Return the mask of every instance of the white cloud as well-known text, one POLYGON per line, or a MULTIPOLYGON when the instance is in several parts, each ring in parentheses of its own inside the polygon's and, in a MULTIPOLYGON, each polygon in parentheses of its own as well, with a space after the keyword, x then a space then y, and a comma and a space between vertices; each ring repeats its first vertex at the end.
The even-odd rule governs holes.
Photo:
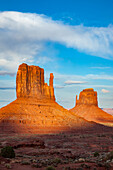
POLYGON ((93 87, 97 87, 106 88, 113 88, 113 85, 92 85, 93 87))
POLYGON ((89 74, 84 77, 87 79, 93 79, 97 80, 95 79, 100 80, 98 79, 103 80, 113 80, 113 76, 104 74, 100 75, 102 74, 98 75, 93 74, 89 74))
POLYGON ((66 85, 79 84, 84 84, 88 82, 83 81, 72 81, 68 80, 64 82, 66 85))
POLYGON ((0 75, 7 75, 14 76, 15 74, 16 73, 5 71, 0 71, 0 75))
POLYGON ((112 67, 91 67, 89 68, 96 69, 110 69, 112 67))
POLYGON ((55 86, 56 89, 60 89, 64 88, 64 86, 56 85, 55 86))
MULTIPOLYGON (((113 59, 113 28, 112 24, 107 27, 86 27, 82 25, 76 26, 70 26, 58 21, 54 21, 50 18, 46 16, 42 15, 34 14, 30 13, 12 12, 0 12, 0 67, 1 71, 7 71, 11 73, 16 71, 18 65, 23 62, 32 63, 34 62, 34 58, 37 57, 37 61, 40 55, 40 51, 44 49, 44 47, 45 43, 49 41, 53 42, 57 42, 69 47, 73 48, 91 55, 109 59, 113 59)), ((44 63, 44 60, 48 61, 46 57, 43 60, 44 63)), ((40 57, 39 58, 39 62, 40 61, 40 57)))
POLYGON ((113 80, 113 76, 105 74, 87 74, 83 76, 79 75, 71 75, 61 74, 55 73, 55 79, 61 79, 61 80, 65 79, 65 81, 70 80, 72 81, 77 80, 75 79, 82 81, 80 80, 85 80, 87 83, 87 80, 113 80))
POLYGON ((109 90, 104 89, 100 90, 104 93, 109 93, 109 90))

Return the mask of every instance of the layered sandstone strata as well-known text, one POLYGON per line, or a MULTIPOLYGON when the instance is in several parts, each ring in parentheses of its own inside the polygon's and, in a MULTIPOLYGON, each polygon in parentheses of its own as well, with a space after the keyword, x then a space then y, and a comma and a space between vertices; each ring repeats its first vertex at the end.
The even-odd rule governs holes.
POLYGON ((52 73, 50 74, 49 85, 46 84, 44 80, 44 70, 41 68, 37 66, 29 66, 25 63, 20 65, 17 73, 16 82, 16 87, 17 99, 8 105, 0 109, 0 131, 1 133, 5 132, 10 133, 14 132, 19 133, 49 133, 53 132, 57 133, 74 129, 75 130, 93 130, 100 129, 105 130, 105 127, 96 124, 92 122, 89 122, 75 115, 56 103, 54 94, 53 79, 54 77, 52 73))
POLYGON ((38 98, 49 98, 47 99, 55 100, 53 84, 53 77, 54 79, 53 73, 50 73, 49 87, 46 82, 45 84, 44 77, 44 69, 37 66, 28 66, 28 65, 24 63, 19 66, 16 79, 16 90, 17 98, 23 97, 38 98))
POLYGON ((98 106, 97 92, 95 91, 91 88, 87 89, 85 89, 81 92, 80 93, 79 98, 78 100, 76 95, 76 103, 74 108, 70 109, 70 111, 79 116, 84 118, 85 119, 89 121, 93 121, 99 123, 101 123, 105 125, 109 125, 113 126, 113 116, 105 112, 101 109, 98 106))
POLYGON ((87 89, 84 89, 81 93, 80 91, 79 99, 77 99, 77 94, 76 97, 76 106, 81 105, 93 105, 98 106, 97 93, 96 91, 95 91, 91 88, 87 89))
POLYGON ((7 106, 0 109, 0 132, 10 133, 14 132, 19 133, 58 133, 63 131, 78 130, 91 130, 100 129, 98 128, 102 129, 105 127, 101 127, 93 122, 89 122, 84 119, 72 114, 67 110, 62 107, 55 102, 45 99, 47 100, 41 100, 32 98, 18 98, 7 106))

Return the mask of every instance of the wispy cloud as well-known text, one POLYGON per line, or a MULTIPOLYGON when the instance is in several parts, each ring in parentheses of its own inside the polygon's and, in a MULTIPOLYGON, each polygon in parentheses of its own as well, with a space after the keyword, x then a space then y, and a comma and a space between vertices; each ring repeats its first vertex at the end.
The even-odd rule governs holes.
POLYGON ((91 86, 96 87, 107 88, 113 88, 113 85, 102 85, 96 84, 98 85, 93 85, 91 86))
POLYGON ((82 81, 74 81, 68 80, 63 83, 67 85, 78 84, 86 84, 88 82, 82 81))
POLYGON ((64 86, 56 85, 55 86, 56 89, 60 89, 64 88, 64 86))
POLYGON ((109 93, 109 90, 104 89, 100 90, 104 93, 109 93))
MULTIPOLYGON (((86 27, 82 25, 73 26, 64 24, 63 22, 55 21, 48 17, 47 16, 29 13, 13 12, 1 12, 0 15, 0 65, 1 71, 7 71, 13 74, 16 70, 18 65, 23 62, 32 63, 34 62, 34 58, 36 58, 40 60, 40 54, 41 50, 43 50, 46 43, 47 42, 57 42, 66 46, 66 47, 70 47, 78 50, 85 53, 96 56, 108 59, 113 59, 113 25, 109 25, 108 27, 86 27)), ((42 58, 44 63, 44 60, 48 61, 46 57, 45 58, 46 59, 42 58)))
POLYGON ((112 67, 91 67, 89 68, 96 69, 110 69, 112 67))
POLYGON ((16 89, 16 87, 0 87, 0 90, 12 90, 16 89))
POLYGON ((87 79, 93 79, 97 80, 95 79, 100 80, 98 79, 103 80, 113 80, 113 76, 104 74, 100 75, 102 74, 99 75, 93 74, 89 74, 84 77, 87 79))
POLYGON ((105 74, 87 74, 83 76, 81 75, 71 75, 61 74, 55 73, 55 78, 58 79, 65 79, 65 81, 71 81, 69 80, 77 82, 75 80, 83 81, 82 80, 84 81, 84 79, 86 83, 88 80, 113 80, 113 76, 105 74))
POLYGON ((7 75, 14 76, 15 74, 16 73, 5 71, 0 71, 0 75, 7 75))

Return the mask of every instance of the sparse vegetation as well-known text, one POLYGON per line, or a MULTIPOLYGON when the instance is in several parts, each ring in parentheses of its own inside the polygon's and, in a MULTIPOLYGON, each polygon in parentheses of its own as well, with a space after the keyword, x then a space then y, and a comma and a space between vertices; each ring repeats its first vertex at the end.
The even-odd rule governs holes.
POLYGON ((101 137, 106 137, 106 135, 104 134, 99 134, 96 136, 101 137))
POLYGON ((112 151, 106 156, 106 160, 112 160, 113 158, 113 151, 112 151))
POLYGON ((67 134, 64 138, 64 134, 61 134, 61 136, 56 135, 44 135, 42 140, 42 135, 32 136, 20 136, 20 139, 17 140, 17 135, 15 139, 14 137, 8 139, 8 137, 4 138, 4 136, 0 138, 1 146, 0 151, 1 153, 1 148, 3 148, 7 143, 7 146, 16 146, 22 142, 19 141, 23 140, 23 144, 24 144, 28 143, 28 139, 30 141, 40 141, 40 139, 46 143, 45 148, 39 149, 33 145, 32 146, 29 152, 29 148, 23 145, 19 146, 21 147, 13 150, 16 152, 16 159, 7 159, 1 158, 0 170, 1 169, 3 168, 8 169, 13 169, 18 162, 18 166, 20 166, 24 168, 24 166, 32 169, 36 169, 53 170, 57 169, 68 170, 74 170, 76 165, 76 170, 79 169, 77 170, 92 169, 90 170, 103 169, 108 170, 113 169, 113 151, 111 150, 113 139, 112 141, 111 136, 113 136, 113 133, 105 133, 106 138, 97 137, 97 134, 84 134, 86 133, 77 134, 73 133, 75 134, 67 134), (80 136, 85 136, 85 138, 80 138, 80 136), (60 146, 60 150, 58 147, 56 146, 60 146), (109 140, 109 144, 108 146, 108 142, 109 140), (111 153, 110 150, 112 151, 111 153))
POLYGON ((10 164, 6 163, 8 164, 5 164, 5 166, 7 169, 11 169, 12 168, 10 164))
POLYGON ((52 166, 49 166, 45 169, 48 170, 55 170, 57 169, 52 166))
POLYGON ((22 161, 21 164, 24 165, 30 165, 30 161, 22 161))
POLYGON ((61 159, 59 158, 55 158, 53 162, 57 164, 61 163, 61 159))
POLYGON ((14 158, 15 157, 15 153, 12 147, 11 146, 7 146, 1 149, 1 156, 5 158, 14 158))
POLYGON ((94 155, 94 157, 98 157, 100 154, 97 152, 95 152, 94 155))

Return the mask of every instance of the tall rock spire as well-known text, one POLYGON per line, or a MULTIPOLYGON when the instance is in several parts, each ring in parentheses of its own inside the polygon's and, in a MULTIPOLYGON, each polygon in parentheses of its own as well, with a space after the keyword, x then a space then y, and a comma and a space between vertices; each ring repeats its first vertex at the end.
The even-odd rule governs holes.
POLYGON ((55 100, 54 91, 53 84, 53 80, 54 78, 53 73, 50 73, 49 85, 50 89, 50 93, 51 99, 55 100))
POLYGON ((53 80, 54 78, 53 73, 50 73, 49 86, 52 87, 53 87, 53 80))

